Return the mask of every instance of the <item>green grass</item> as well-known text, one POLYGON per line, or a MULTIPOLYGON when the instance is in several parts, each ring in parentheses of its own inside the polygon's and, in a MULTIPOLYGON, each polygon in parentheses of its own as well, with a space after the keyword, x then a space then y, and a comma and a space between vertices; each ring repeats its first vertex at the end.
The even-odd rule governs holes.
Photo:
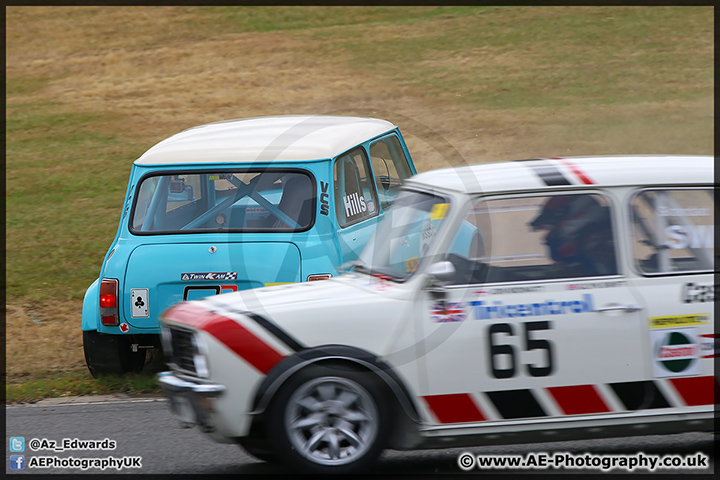
POLYGON ((55 398, 79 395, 97 395, 123 393, 134 394, 160 393, 161 389, 154 374, 129 374, 122 376, 108 376, 97 379, 93 378, 88 371, 74 372, 37 377, 30 380, 10 383, 6 386, 6 403, 31 402, 46 398, 55 398))
POLYGON ((413 24, 442 16, 461 16, 472 15, 488 7, 372 7, 360 6, 348 7, 344 6, 324 7, 310 7, 200 7, 199 11, 208 16, 204 22, 225 32, 250 32, 291 31, 360 25, 366 27, 381 24, 413 24))
POLYGON ((82 298, 84 291, 98 274, 101 261, 116 231, 132 161, 146 148, 118 135, 101 131, 98 127, 111 121, 104 115, 66 113, 55 103, 14 104, 10 100, 7 113, 6 181, 7 298, 28 297, 37 302, 50 298, 82 298))
POLYGON ((462 97, 462 102, 476 108, 509 109, 572 105, 580 103, 587 105, 623 104, 697 98, 707 95, 713 84, 713 50, 710 42, 713 36, 713 25, 708 20, 709 9, 705 8, 671 7, 640 7, 614 10, 561 7, 542 9, 542 15, 534 15, 538 7, 503 9, 503 16, 490 13, 461 18, 453 24, 453 29, 429 28, 422 34, 372 42, 358 34, 344 43, 343 49, 353 53, 354 63, 385 74, 400 84, 429 90, 438 95, 450 94, 462 97))

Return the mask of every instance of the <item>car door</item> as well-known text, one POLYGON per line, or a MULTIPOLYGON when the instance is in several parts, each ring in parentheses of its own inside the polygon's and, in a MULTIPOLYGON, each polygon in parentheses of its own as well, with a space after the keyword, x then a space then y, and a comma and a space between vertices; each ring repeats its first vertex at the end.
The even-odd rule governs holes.
POLYGON ((342 259, 341 263, 355 260, 375 229, 380 209, 367 153, 363 147, 357 147, 336 158, 334 166, 334 196, 336 217, 340 230, 338 234, 342 259))
POLYGON ((713 361, 715 354, 714 309, 717 287, 713 278, 714 258, 714 190, 709 187, 686 188, 672 187, 638 189, 630 194, 627 205, 633 267, 636 272, 630 282, 646 300, 647 309, 646 337, 649 347, 647 360, 651 364, 650 375, 665 392, 669 403, 685 407, 711 408, 713 402, 713 361))
POLYGON ((528 422, 574 415, 595 415, 651 407, 653 393, 645 381, 644 316, 638 299, 628 285, 626 274, 619 266, 612 202, 607 195, 597 192, 515 195, 475 199, 446 256, 456 270, 452 282, 442 288, 427 288, 417 308, 424 340, 426 382, 423 398, 431 418, 439 425, 491 421, 515 421, 528 422))

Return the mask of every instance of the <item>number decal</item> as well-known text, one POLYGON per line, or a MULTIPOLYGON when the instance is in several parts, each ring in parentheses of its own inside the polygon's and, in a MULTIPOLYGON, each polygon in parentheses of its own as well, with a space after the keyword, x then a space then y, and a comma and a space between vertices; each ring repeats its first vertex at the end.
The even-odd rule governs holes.
POLYGON ((525 334, 524 338, 525 342, 525 350, 528 351, 539 349, 547 351, 547 365, 542 367, 528 364, 525 365, 528 373, 530 376, 537 377, 549 376, 553 370, 553 358, 551 345, 548 340, 540 339, 534 339, 530 338, 530 332, 540 330, 550 330, 550 322, 546 321, 539 321, 524 323, 525 329, 525 334))
MULTIPOLYGON (((487 341, 490 358, 489 363, 492 376, 499 379, 514 377, 517 371, 516 364, 516 355, 514 346, 510 344, 497 343, 499 334, 514 336, 514 330, 511 324, 502 323, 490 325, 488 329, 487 341), (502 362, 506 368, 499 367, 502 362)), ((553 352, 552 344, 546 339, 533 338, 532 332, 552 329, 550 322, 544 321, 523 323, 524 336, 524 351, 541 350, 546 350, 546 365, 525 364, 525 370, 529 376, 542 377, 551 375, 554 371, 553 352)))
POLYGON ((508 324, 494 324, 489 327, 488 336, 488 340, 490 356, 490 365, 492 373, 495 378, 512 378, 515 374, 515 350, 512 345, 502 344, 498 345, 494 343, 494 335, 498 333, 504 333, 508 335, 514 335, 512 325, 508 324), (505 355, 509 356, 509 368, 498 368, 496 364, 496 357, 500 355, 505 355))

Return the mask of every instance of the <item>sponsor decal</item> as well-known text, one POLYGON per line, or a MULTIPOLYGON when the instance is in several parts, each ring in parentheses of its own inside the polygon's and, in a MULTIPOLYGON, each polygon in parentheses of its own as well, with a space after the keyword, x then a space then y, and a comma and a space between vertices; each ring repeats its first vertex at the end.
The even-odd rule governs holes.
POLYGON ((269 212, 266 208, 262 207, 247 207, 245 210, 245 216, 248 217, 252 217, 254 218, 268 216, 269 212))
POLYGON ((427 220, 423 220, 420 241, 420 254, 425 255, 429 246, 430 242, 435 235, 436 231, 431 221, 427 220))
POLYGON ((696 225, 692 226, 672 225, 665 228, 665 233, 668 239, 666 243, 667 247, 673 249, 684 249, 688 248, 695 249, 712 249, 714 245, 714 225, 696 225))
POLYGON ((699 374, 699 366, 700 346, 697 341, 694 328, 673 330, 657 331, 652 332, 652 341, 655 364, 654 372, 656 377, 665 377, 679 375, 699 374))
POLYGON ((576 290, 593 289, 612 288, 621 287, 625 286, 627 282, 623 280, 618 280, 620 281, 604 282, 576 283, 572 284, 568 284, 566 287, 567 290, 576 290))
POLYGON ((449 207, 449 203, 439 203, 432 206, 430 213, 430 220, 439 220, 444 219, 446 215, 449 207))
POLYGON ((342 198, 345 207, 346 213, 346 217, 350 219, 350 217, 367 211, 367 205, 363 196, 359 195, 359 193, 353 193, 342 198))
POLYGON ((237 280, 238 276, 238 272, 202 272, 198 273, 181 273, 181 281, 191 281, 214 280, 237 280))
POLYGON ((368 212, 371 214, 375 213, 376 209, 375 210, 374 202, 372 199, 368 199, 366 203, 367 204, 368 212))
POLYGON ((500 301, 493 301, 492 304, 482 300, 470 302, 473 310, 474 318, 478 320, 521 317, 575 314, 594 312, 593 297, 591 294, 583 294, 581 300, 569 300, 563 301, 547 300, 543 302, 519 304, 505 304, 500 301))
POLYGON ((123 323, 119 325, 119 330, 120 328, 121 332, 126 333, 129 331, 129 327, 127 323, 123 323))
POLYGON ((148 302, 149 304, 148 295, 149 289, 145 288, 136 288, 131 290, 131 318, 149 318, 149 313, 148 302))
POLYGON ((543 286, 525 286, 523 287, 502 287, 487 289, 481 289, 474 291, 478 295, 488 295, 486 294, 495 295, 504 294, 527 293, 531 293, 543 291, 545 287, 543 286))
POLYGON ((657 210, 658 215, 662 217, 674 216, 675 217, 683 217, 706 216, 711 216, 711 209, 706 207, 704 208, 700 207, 680 208, 671 208, 664 206, 660 206, 657 210))
POLYGON ((713 302, 717 295, 718 290, 720 290, 720 285, 700 285, 693 283, 687 283, 683 285, 681 293, 681 301, 685 303, 708 302, 713 302))
POLYGON ((443 302, 430 305, 432 320, 435 323, 445 323, 460 322, 464 321, 467 315, 465 309, 465 305, 461 302, 454 303, 448 302, 443 302))
POLYGON ((406 267, 406 271, 409 272, 414 272, 416 271, 419 264, 419 259, 417 256, 413 256, 405 261, 406 267))
POLYGON ((320 196, 320 213, 327 216, 329 213, 329 195, 328 193, 329 183, 320 181, 320 184, 322 192, 320 196))
POLYGON ((718 338, 713 334, 705 334, 700 336, 700 350, 702 358, 713 358, 717 357, 718 352, 720 349, 720 342, 718 342, 718 338))
POLYGON ((653 317, 650 318, 651 328, 662 328, 677 327, 706 324, 710 322, 710 313, 704 313, 702 314, 678 315, 673 316, 653 317))

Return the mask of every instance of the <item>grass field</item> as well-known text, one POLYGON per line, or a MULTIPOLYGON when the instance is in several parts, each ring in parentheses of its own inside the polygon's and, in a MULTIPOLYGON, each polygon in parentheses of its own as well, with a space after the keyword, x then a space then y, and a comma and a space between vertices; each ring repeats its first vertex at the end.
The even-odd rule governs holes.
POLYGON ((6 166, 7 372, 9 385, 51 385, 12 397, 28 398, 62 392, 85 392, 84 387, 52 386, 53 379, 70 384, 88 379, 83 357, 80 318, 83 293, 98 274, 102 258, 114 236, 132 161, 156 142, 185 128, 217 120, 275 114, 331 114, 375 116, 395 122, 405 134, 419 171, 449 165, 546 156, 635 153, 713 154, 714 31, 712 7, 7 7, 6 12, 6 166))

